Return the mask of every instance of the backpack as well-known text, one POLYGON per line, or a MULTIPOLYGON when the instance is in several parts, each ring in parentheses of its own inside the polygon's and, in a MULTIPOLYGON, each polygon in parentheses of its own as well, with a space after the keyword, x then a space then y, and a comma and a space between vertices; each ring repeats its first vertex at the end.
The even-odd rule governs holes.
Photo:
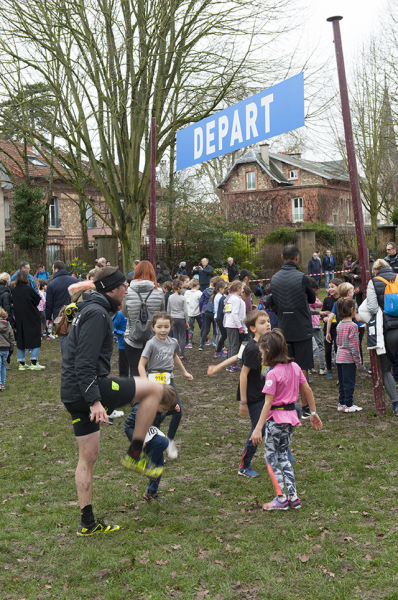
POLYGON ((145 300, 142 299, 141 294, 136 290, 132 290, 137 293, 140 299, 141 303, 137 319, 132 329, 132 339, 137 342, 145 343, 153 336, 153 332, 151 326, 152 318, 152 314, 149 310, 147 306, 147 302, 150 295, 155 288, 153 288, 148 294, 145 300))
POLYGON ((393 281, 388 281, 381 276, 377 276, 376 279, 383 281, 386 285, 384 292, 384 312, 388 315, 394 317, 398 317, 398 274, 393 281))

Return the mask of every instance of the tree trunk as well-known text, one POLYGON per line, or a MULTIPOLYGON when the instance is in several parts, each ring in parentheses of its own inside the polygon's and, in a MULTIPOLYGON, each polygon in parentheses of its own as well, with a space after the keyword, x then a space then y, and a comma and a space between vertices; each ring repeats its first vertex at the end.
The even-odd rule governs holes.
POLYGON ((79 193, 79 217, 81 229, 82 241, 82 260, 87 263, 90 259, 89 254, 89 247, 88 234, 86 214, 86 209, 87 209, 86 205, 85 196, 79 193))
POLYGON ((123 223, 120 223, 118 235, 121 244, 123 260, 123 265, 124 273, 127 274, 133 270, 133 264, 134 260, 140 259, 141 253, 141 248, 142 226, 143 219, 138 209, 138 204, 133 203, 129 205, 130 213, 129 215, 124 215, 123 223))
POLYGON ((378 254, 378 244, 377 223, 377 214, 372 214, 371 216, 372 244, 373 244, 372 251, 377 257, 378 254))

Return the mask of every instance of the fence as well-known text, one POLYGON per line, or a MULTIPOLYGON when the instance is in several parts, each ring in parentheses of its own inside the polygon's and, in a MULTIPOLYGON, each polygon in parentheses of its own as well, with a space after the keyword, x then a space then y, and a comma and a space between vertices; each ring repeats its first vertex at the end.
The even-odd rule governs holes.
POLYGON ((9 272, 19 268, 20 261, 29 261, 32 273, 36 269, 38 264, 43 264, 47 271, 51 271, 52 264, 57 260, 61 260, 67 265, 77 259, 88 265, 83 268, 87 271, 92 268, 97 257, 97 252, 95 248, 83 249, 80 243, 77 243, 72 240, 68 240, 67 243, 59 244, 50 244, 41 249, 29 250, 20 249, 17 245, 0 244, 0 267, 1 271, 9 272))

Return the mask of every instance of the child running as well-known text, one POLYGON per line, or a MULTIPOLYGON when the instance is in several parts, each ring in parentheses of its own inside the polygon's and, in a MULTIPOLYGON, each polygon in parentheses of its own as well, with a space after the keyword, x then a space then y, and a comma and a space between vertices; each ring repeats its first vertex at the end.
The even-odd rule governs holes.
MULTIPOLYGON (((179 368, 188 381, 193 381, 192 375, 187 372, 179 357, 179 345, 176 339, 169 337, 172 321, 171 315, 165 312, 158 312, 153 315, 152 326, 155 336, 147 342, 141 356, 138 367, 139 375, 164 384, 169 384, 176 389, 174 382, 173 371, 174 365, 179 368)), ((177 392, 177 402, 179 410, 168 411, 166 416, 173 415, 171 419, 167 436, 169 443, 167 450, 169 458, 174 459, 179 455, 174 441, 175 435, 181 420, 182 414, 181 402, 177 392)))
POLYGON ((300 425, 295 406, 300 391, 306 398, 309 404, 311 413, 310 418, 311 425, 321 431, 322 422, 317 413, 313 394, 300 367, 289 357, 286 341, 281 331, 277 329, 260 336, 259 346, 264 364, 272 368, 267 372, 264 390, 265 402, 258 422, 251 437, 252 443, 257 446, 263 440, 262 430, 265 423, 265 458, 269 474, 274 485, 277 496, 270 502, 263 505, 264 510, 285 510, 289 508, 300 509, 301 503, 297 495, 294 472, 288 457, 288 452, 295 426, 300 425))
POLYGON ((339 392, 339 396, 338 411, 343 411, 346 413, 360 411, 363 409, 353 403, 353 396, 355 388, 356 378, 356 370, 360 370, 362 363, 360 353, 359 344, 358 329, 357 325, 353 322, 357 309, 355 300, 351 298, 340 298, 337 302, 337 307, 338 315, 341 320, 337 326, 337 347, 336 362, 338 374, 339 392))

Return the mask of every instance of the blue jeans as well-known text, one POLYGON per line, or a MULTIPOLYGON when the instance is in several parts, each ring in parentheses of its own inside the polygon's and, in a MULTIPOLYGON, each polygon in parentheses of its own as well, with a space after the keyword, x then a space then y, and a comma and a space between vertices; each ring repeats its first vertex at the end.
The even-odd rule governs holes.
POLYGON ((353 396, 355 388, 356 378, 356 363, 337 363, 337 368, 339 388, 339 403, 348 407, 351 407, 353 404, 353 396))
MULTIPOLYGON (((25 362, 25 354, 26 350, 22 350, 18 348, 17 351, 17 361, 20 362, 25 362)), ((31 360, 38 360, 39 353, 40 351, 40 347, 29 350, 31 351, 31 360)))
POLYGON ((6 373, 6 363, 9 352, 9 348, 4 348, 0 349, 0 385, 5 385, 6 373))
MULTIPOLYGON (((149 455, 154 463, 159 466, 164 466, 164 456, 163 454, 169 444, 169 440, 165 437, 159 435, 155 435, 145 447, 144 451, 149 455)), ((159 485, 161 477, 160 477, 155 481, 149 480, 148 493, 153 494, 157 492, 159 485)))
POLYGON ((325 290, 328 290, 329 284, 329 280, 334 278, 334 272, 330 272, 332 273, 326 273, 325 276, 325 290))

